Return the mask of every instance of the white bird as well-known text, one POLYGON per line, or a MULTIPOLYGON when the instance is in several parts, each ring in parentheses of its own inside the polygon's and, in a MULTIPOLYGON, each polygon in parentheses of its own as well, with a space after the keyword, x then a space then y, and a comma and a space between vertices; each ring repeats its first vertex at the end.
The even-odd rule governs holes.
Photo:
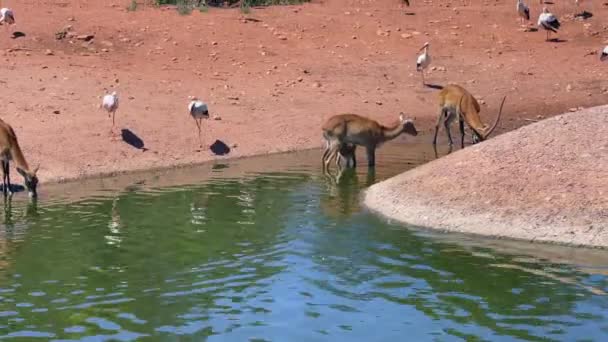
POLYGON ((209 119, 209 114, 207 104, 199 100, 195 97, 191 96, 188 98, 192 101, 188 104, 188 109, 192 117, 195 121, 198 129, 198 134, 200 147, 202 147, 201 133, 201 129, 202 119, 209 119))
POLYGON ((537 25, 542 28, 546 30, 547 34, 546 41, 549 41, 549 35, 550 31, 557 33, 557 31, 561 25, 557 18, 551 13, 550 13, 546 7, 544 7, 542 12, 539 16, 537 25))
POLYGON ((416 70, 421 73, 423 86, 425 85, 424 76, 424 69, 425 69, 430 65, 431 61, 431 57, 428 52, 429 47, 429 43, 427 41, 419 51, 425 50, 424 51, 420 56, 419 54, 416 65, 416 70))
POLYGON ((1 8, 0 11, 0 23, 5 24, 3 23, 10 24, 14 24, 15 22, 14 11, 8 8, 1 8))
POLYGON ((524 5, 523 0, 518 0, 516 6, 516 8, 520 17, 522 25, 524 24, 524 20, 530 20, 530 13, 529 8, 525 3, 524 5))
POLYGON ((600 55, 600 61, 603 61, 608 60, 608 46, 605 46, 600 55))
POLYGON ((102 102, 101 107, 108 112, 108 116, 112 115, 112 127, 111 131, 112 133, 115 125, 115 112, 117 111, 119 104, 119 99, 116 91, 114 91, 110 94, 106 94, 103 98, 102 102))
POLYGON ((15 24, 15 20, 14 13, 11 9, 7 8, 1 8, 0 11, 0 24, 5 25, 6 23, 6 27, 8 30, 8 25, 12 25, 15 24))

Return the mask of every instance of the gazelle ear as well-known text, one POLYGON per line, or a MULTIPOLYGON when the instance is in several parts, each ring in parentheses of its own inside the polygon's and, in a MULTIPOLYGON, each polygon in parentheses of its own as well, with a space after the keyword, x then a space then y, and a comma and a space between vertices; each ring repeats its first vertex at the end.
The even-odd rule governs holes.
POLYGON ((38 164, 33 171, 34 175, 36 175, 40 167, 40 164, 38 164))

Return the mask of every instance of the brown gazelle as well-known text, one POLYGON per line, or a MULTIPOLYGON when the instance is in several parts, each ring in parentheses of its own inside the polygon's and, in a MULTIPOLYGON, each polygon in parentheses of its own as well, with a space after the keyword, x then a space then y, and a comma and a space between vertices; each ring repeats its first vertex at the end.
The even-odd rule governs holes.
POLYGON ((479 104, 475 98, 465 89, 459 85, 451 84, 444 87, 439 93, 439 103, 440 111, 435 128, 433 141, 433 145, 436 145, 439 126, 443 123, 447 134, 450 146, 453 145, 450 129, 452 122, 457 118, 459 122, 459 127, 461 135, 461 147, 464 147, 464 139, 465 135, 464 126, 465 123, 472 131, 473 139, 473 144, 486 140, 497 126, 501 116, 504 103, 506 99, 506 95, 502 100, 498 114, 493 125, 489 127, 481 121, 479 114, 481 109, 479 104))
POLYGON ((29 193, 30 197, 37 197, 37 189, 38 179, 36 174, 38 169, 38 166, 33 170, 30 169, 20 147, 15 133, 11 126, 0 119, 0 157, 2 161, 3 181, 3 192, 5 196, 12 193, 10 187, 10 178, 9 174, 10 168, 9 162, 12 161, 15 163, 16 169, 24 178, 25 185, 29 193))
MULTIPOLYGON (((344 145, 348 144, 364 146, 366 148, 368 163, 369 167, 375 166, 375 150, 385 142, 393 139, 404 133, 416 136, 417 132, 412 120, 406 120, 403 113, 400 113, 399 121, 391 126, 385 126, 374 120, 355 114, 343 114, 335 115, 329 118, 322 127, 323 135, 327 142, 327 146, 322 159, 324 169, 327 169, 332 158, 336 158, 337 163, 340 156, 340 150, 344 151, 344 145)), ((352 150, 354 162, 354 147, 352 150)))

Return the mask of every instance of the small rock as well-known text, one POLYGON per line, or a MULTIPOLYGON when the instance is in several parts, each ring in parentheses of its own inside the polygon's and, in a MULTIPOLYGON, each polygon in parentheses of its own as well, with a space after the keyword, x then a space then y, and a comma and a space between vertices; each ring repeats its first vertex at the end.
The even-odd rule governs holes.
POLYGON ((76 20, 74 17, 69 17, 67 20, 72 22, 76 20))
POLYGON ((222 120, 221 116, 217 115, 214 115, 213 118, 213 120, 218 121, 222 120))
POLYGON ((297 80, 298 82, 302 82, 303 81, 303 77, 298 77, 297 80))
POLYGON ((409 39, 413 37, 413 35, 405 33, 401 34, 401 37, 405 39, 409 39))
POLYGON ((571 84, 568 84, 566 88, 567 93, 568 92, 571 92, 573 88, 571 84))
POLYGON ((211 44, 211 45, 215 45, 214 46, 219 44, 215 41, 214 40, 211 44))
POLYGON ((313 88, 320 88, 322 86, 320 82, 314 82, 312 85, 313 88))
POLYGON ((382 105, 383 103, 380 101, 379 101, 374 102, 378 105, 382 105))
POLYGON ((287 40, 287 37, 282 35, 281 35, 277 37, 279 40, 287 40))
POLYGON ((59 110, 55 110, 54 109, 53 114, 60 114, 60 111, 59 110))
POLYGON ((52 56, 50 55, 54 55, 53 51, 49 49, 46 49, 45 51, 45 55, 52 56))

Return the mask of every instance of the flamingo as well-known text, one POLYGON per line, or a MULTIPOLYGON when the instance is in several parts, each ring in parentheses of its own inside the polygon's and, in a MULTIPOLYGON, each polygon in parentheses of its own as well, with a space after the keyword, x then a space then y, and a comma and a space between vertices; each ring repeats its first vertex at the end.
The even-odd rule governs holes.
POLYGON ((115 132, 114 131, 115 121, 115 113, 117 110, 119 105, 119 101, 116 90, 109 94, 106 94, 103 98, 101 106, 104 110, 108 112, 108 116, 112 115, 112 126, 111 133, 115 132))
POLYGON ((188 98, 191 100, 188 106, 190 114, 195 121, 198 129, 198 134, 200 147, 202 148, 201 131, 201 123, 202 119, 209 119, 209 114, 207 104, 199 100, 195 97, 191 96, 188 98))
POLYGON ((544 7, 542 12, 539 16, 537 25, 547 31, 546 41, 549 41, 549 37, 550 31, 557 33, 557 31, 561 25, 557 18, 553 14, 548 11, 547 7, 544 7))
POLYGON ((525 3, 524 5, 523 0, 518 0, 517 3, 516 8, 520 17, 522 26, 524 24, 524 20, 530 21, 530 13, 529 8, 525 3))
POLYGON ((424 52, 418 56, 416 66, 416 70, 421 73, 423 86, 426 84, 424 78, 424 69, 425 69, 430 65, 431 61, 431 57, 428 52, 429 47, 429 43, 427 41, 419 51, 425 50, 424 51, 424 52))

